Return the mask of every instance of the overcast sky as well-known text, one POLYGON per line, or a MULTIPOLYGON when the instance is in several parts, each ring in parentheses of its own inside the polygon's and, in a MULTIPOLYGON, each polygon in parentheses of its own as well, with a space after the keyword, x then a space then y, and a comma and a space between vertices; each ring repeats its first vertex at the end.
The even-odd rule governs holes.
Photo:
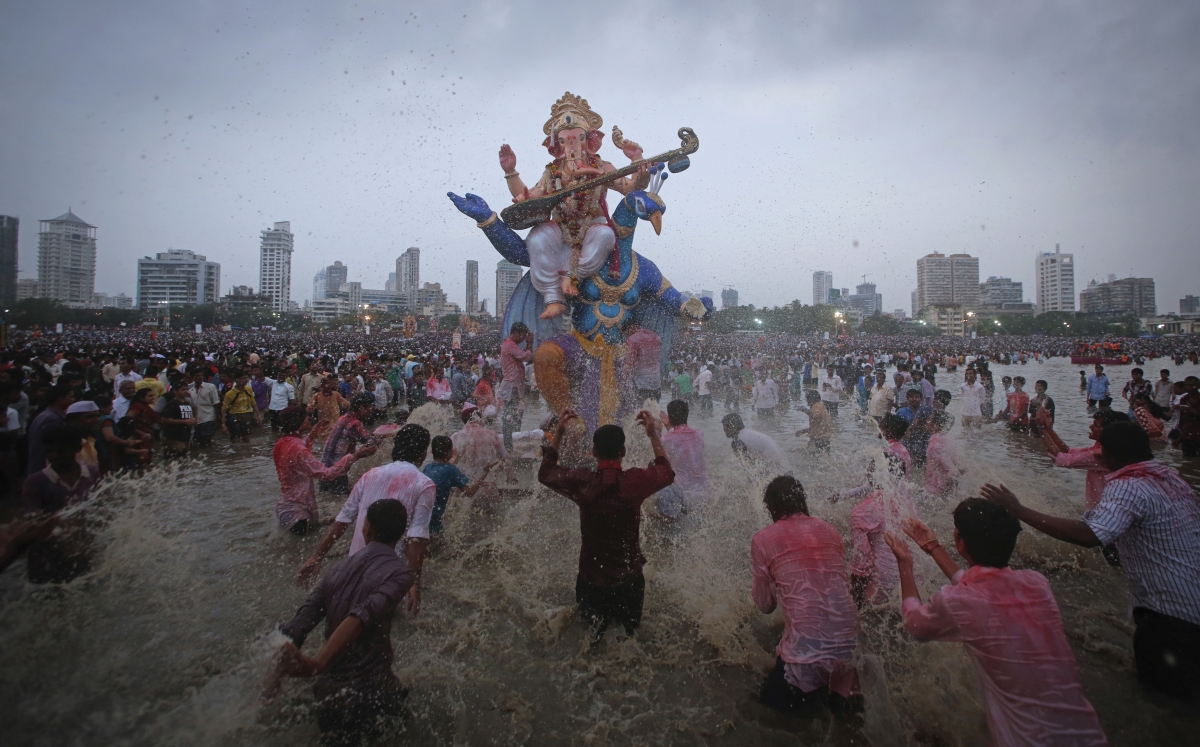
MULTIPOLYGON (((1077 288, 1108 273, 1154 277, 1159 311, 1176 310, 1183 293, 1200 293, 1200 2, 963 3, 913 2, 512 3, 272 2, 253 3, 59 2, 8 3, 0 30, 0 213, 20 216, 20 277, 36 277, 36 221, 73 210, 98 228, 97 292, 135 294, 136 258, 171 248, 192 250, 222 264, 222 292, 239 283, 258 288, 259 231, 288 219, 296 235, 291 299, 304 303, 318 268, 341 259, 364 287, 381 288, 405 247, 422 249, 421 280, 442 282, 452 301, 463 303, 466 259, 480 260, 480 297, 494 298, 495 253, 471 220, 454 211, 445 192, 477 192, 499 211, 509 200, 495 152, 510 142, 528 184, 550 157, 540 145, 550 105, 567 90, 580 95, 650 154, 677 147, 676 129, 690 125, 701 139, 690 170, 667 180, 662 235, 639 231, 634 245, 682 289, 737 288, 744 304, 811 303, 813 270, 832 270, 836 288, 875 281, 888 309, 908 308, 917 258, 932 251, 979 255, 980 273, 1022 280, 1032 301, 1034 254, 1058 245, 1076 254, 1077 288)), ((619 166, 628 162, 606 139, 602 154, 619 166)))

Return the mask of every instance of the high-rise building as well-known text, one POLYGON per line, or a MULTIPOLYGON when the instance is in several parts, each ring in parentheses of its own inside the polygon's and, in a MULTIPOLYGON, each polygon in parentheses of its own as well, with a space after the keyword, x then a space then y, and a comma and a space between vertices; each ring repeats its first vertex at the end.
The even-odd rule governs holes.
POLYGON ((815 271, 813 274, 813 305, 828 305, 831 301, 831 292, 833 288, 833 276, 831 272, 827 271, 815 271))
POLYGON ((466 260, 466 282, 465 305, 465 313, 470 314, 477 313, 478 308, 479 270, 478 261, 472 260, 466 260))
POLYGON ((18 238, 19 218, 0 215, 0 311, 8 309, 15 305, 17 298, 18 249, 18 238))
POLYGON ((17 302, 29 298, 35 298, 38 294, 38 280, 31 278, 19 279, 17 283, 17 302))
POLYGON ((401 292, 415 291, 420 289, 420 250, 416 247, 409 247, 396 261, 396 274, 397 290, 401 292))
POLYGON ((91 307, 96 309, 105 308, 114 308, 126 310, 132 309, 134 304, 134 299, 123 294, 110 295, 105 293, 94 293, 92 298, 91 307))
POLYGON ((738 290, 731 288, 726 288, 721 291, 721 298, 722 308, 733 308, 738 306, 738 290))
POLYGON ((1189 314, 1200 313, 1200 298, 1190 294, 1179 300, 1179 314, 1189 314))
POLYGON ((324 300, 327 295, 327 288, 326 269, 322 268, 314 275, 312 300, 324 300))
POLYGON ((384 290, 388 292, 395 292, 397 289, 397 276, 395 272, 390 272, 388 279, 385 283, 385 286, 384 290))
POLYGON ((57 300, 65 304, 80 308, 89 306, 94 289, 96 258, 96 227, 87 224, 69 209, 67 213, 53 219, 39 221, 38 262, 38 296, 57 300))
POLYGON ((274 222, 273 228, 261 232, 259 293, 271 297, 273 311, 287 313, 290 309, 290 285, 291 263, 294 246, 294 236, 290 229, 290 221, 274 222))
POLYGON ((1023 303, 1023 284, 1006 277, 989 276, 987 280, 980 283, 980 304, 994 306, 1009 303, 1023 303))
POLYGON ((932 253, 919 259, 917 263, 918 283, 914 318, 924 309, 935 306, 956 306, 966 309, 976 309, 980 302, 980 287, 978 271, 978 258, 965 254, 954 254, 947 256, 940 253, 932 253))
POLYGON ((914 319, 918 316, 919 312, 918 305, 918 291, 914 289, 911 293, 911 315, 914 319))
POLYGON ((330 297, 332 293, 338 291, 348 280, 348 267, 344 265, 341 261, 336 261, 331 265, 326 267, 325 271, 326 285, 326 298, 330 297))
POLYGON ((506 312, 509 301, 524 273, 524 267, 504 260, 500 260, 497 265, 496 274, 496 307, 495 315, 502 320, 506 312))
POLYGON ((846 295, 844 300, 850 308, 859 309, 866 316, 871 316, 878 312, 883 313, 882 295, 876 292, 876 283, 864 283, 856 286, 855 293, 846 295))
POLYGON ((1035 307, 1038 314, 1054 311, 1063 311, 1074 312, 1076 308, 1075 299, 1073 254, 1060 252, 1060 245, 1056 244, 1054 253, 1038 252, 1035 262, 1035 307))
POLYGON ((206 257, 187 250, 170 249, 159 253, 153 258, 148 256, 138 260, 137 271, 137 308, 144 311, 174 304, 189 305, 217 304, 220 294, 220 263, 206 261, 206 257))
POLYGON ((1084 313, 1125 314, 1133 314, 1140 317, 1150 317, 1156 315, 1155 286, 1153 278, 1131 278, 1119 279, 1111 278, 1109 282, 1097 283, 1093 280, 1080 294, 1080 311, 1084 313))

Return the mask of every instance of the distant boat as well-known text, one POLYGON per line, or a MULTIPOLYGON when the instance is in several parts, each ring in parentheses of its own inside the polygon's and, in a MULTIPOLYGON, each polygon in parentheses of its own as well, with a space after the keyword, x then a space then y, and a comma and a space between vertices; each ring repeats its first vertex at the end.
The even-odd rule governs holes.
POLYGON ((1093 365, 1097 364, 1106 365, 1121 365, 1129 362, 1128 357, 1081 356, 1072 355, 1071 359, 1072 365, 1093 365))

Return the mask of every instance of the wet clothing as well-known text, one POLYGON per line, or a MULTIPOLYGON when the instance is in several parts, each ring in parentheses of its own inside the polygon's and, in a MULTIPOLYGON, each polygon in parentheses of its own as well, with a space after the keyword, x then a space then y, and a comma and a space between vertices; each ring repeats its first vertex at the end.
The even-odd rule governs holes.
POLYGON ((1047 579, 1035 571, 975 566, 959 573, 925 605, 915 598, 905 598, 902 607, 905 628, 918 640, 961 641, 974 665, 983 690, 985 711, 993 745, 1072 745, 1108 745, 1096 715, 1081 686, 1077 665, 1065 634, 1059 610, 1047 579))
POLYGON ((375 444, 376 440, 367 431, 357 416, 352 413, 347 413, 339 418, 330 432, 323 449, 322 462, 327 467, 331 466, 344 456, 353 452, 351 447, 361 444, 375 444))
MULTIPOLYGON (((326 640, 348 616, 357 617, 363 625, 360 635, 317 678, 313 691, 319 702, 332 706, 317 712, 322 732, 333 735, 365 728, 374 716, 383 714, 396 705, 395 698, 402 690, 391 668, 394 654, 390 636, 395 610, 417 578, 404 556, 385 544, 372 542, 359 552, 331 567, 291 620, 280 628, 298 646, 302 646, 309 633, 324 619, 326 640)), ((323 739, 322 744, 359 744, 355 741, 334 742, 323 739)))
POLYGON ((26 474, 32 475, 47 466, 43 442, 43 437, 46 432, 58 427, 63 427, 68 424, 64 415, 54 408, 48 408, 35 417, 29 427, 27 438, 28 449, 26 474))
POLYGON ((1095 508, 1099 503, 1105 487, 1104 476, 1110 471, 1100 460, 1101 446, 1097 443, 1090 447, 1074 447, 1065 452, 1061 452, 1054 457, 1055 465, 1061 467, 1083 469, 1087 470, 1085 481, 1085 509, 1089 510, 1095 508))
POLYGON ((657 391, 661 389, 661 364, 660 360, 661 340, 655 333, 645 328, 640 327, 625 340, 627 352, 625 359, 625 369, 630 377, 636 390, 643 391, 657 391))
POLYGON ((338 523, 355 525, 349 552, 352 556, 365 547, 362 531, 368 507, 377 500, 392 499, 400 501, 406 508, 408 520, 405 537, 429 539, 429 524, 435 500, 436 485, 415 466, 409 462, 397 461, 370 470, 359 478, 336 519, 338 523))
POLYGON ((955 462, 955 449, 953 444, 943 432, 933 435, 929 440, 926 452, 925 490, 936 495, 945 495, 952 492, 957 483, 960 472, 955 462))
POLYGON ((280 528, 291 530, 300 521, 307 521, 310 526, 315 526, 320 518, 313 480, 331 481, 346 474, 355 461, 355 456, 347 454, 328 468, 310 452, 315 435, 311 434, 305 439, 292 435, 284 435, 276 443, 273 450, 273 457, 280 484, 280 494, 276 503, 276 515, 280 528))
POLYGON ((890 599, 891 595, 899 590, 899 571, 895 557, 883 536, 886 531, 898 531, 903 518, 921 518, 907 490, 903 486, 885 496, 881 490, 874 490, 854 507, 850 515, 851 558, 849 568, 851 574, 868 580, 863 599, 873 604, 886 604, 890 599))
MULTIPOLYGON (((60 583, 68 581, 87 571, 90 565, 90 533, 84 528, 62 526, 54 535, 31 546, 27 551, 27 577, 31 583, 60 583)), ((28 514, 53 514, 86 500, 91 490, 100 479, 100 471, 92 465, 81 465, 79 478, 73 484, 69 484, 49 465, 27 477, 22 488, 22 508, 28 514)))
POLYGON ((674 485, 682 491, 684 498, 684 505, 689 511, 699 507, 709 496, 709 486, 706 465, 703 433, 684 424, 673 428, 662 435, 662 443, 672 469, 675 474, 674 485))
POLYGON ((812 692, 823 688, 847 698, 858 693, 858 677, 851 660, 856 644, 857 610, 851 595, 846 572, 844 543, 838 531, 828 523, 800 512, 779 520, 756 533, 752 539, 753 599, 760 611, 770 614, 778 604, 782 606, 785 623, 784 634, 776 649, 776 655, 784 661, 786 681, 804 692, 812 692))
POLYGON ((436 487, 434 504, 429 523, 429 531, 434 532, 439 532, 443 530, 442 518, 447 507, 450 494, 453 488, 466 488, 471 481, 456 465, 445 462, 439 462, 435 461, 425 465, 422 471, 425 476, 432 480, 436 487))
POLYGON ((539 482, 576 503, 580 511, 581 544, 579 556, 579 575, 582 580, 595 586, 608 587, 618 586, 640 575, 646 560, 640 548, 641 504, 654 493, 673 483, 675 474, 666 457, 657 457, 650 468, 623 470, 618 460, 601 460, 596 470, 564 468, 558 464, 559 455, 555 447, 543 446, 543 458, 538 476, 539 482))
POLYGON ((748 458, 752 463, 782 472, 790 471, 791 467, 790 462, 786 454, 770 436, 748 428, 742 428, 732 442, 734 452, 748 458))

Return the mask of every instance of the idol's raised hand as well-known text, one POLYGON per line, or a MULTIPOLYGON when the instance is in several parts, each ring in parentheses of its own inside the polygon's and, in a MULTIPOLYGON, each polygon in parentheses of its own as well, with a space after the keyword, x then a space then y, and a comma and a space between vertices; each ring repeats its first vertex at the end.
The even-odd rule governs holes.
POLYGON ((479 222, 481 222, 491 217, 493 211, 484 200, 476 195, 468 193, 465 197, 461 197, 452 192, 448 192, 447 195, 459 211, 479 222))

